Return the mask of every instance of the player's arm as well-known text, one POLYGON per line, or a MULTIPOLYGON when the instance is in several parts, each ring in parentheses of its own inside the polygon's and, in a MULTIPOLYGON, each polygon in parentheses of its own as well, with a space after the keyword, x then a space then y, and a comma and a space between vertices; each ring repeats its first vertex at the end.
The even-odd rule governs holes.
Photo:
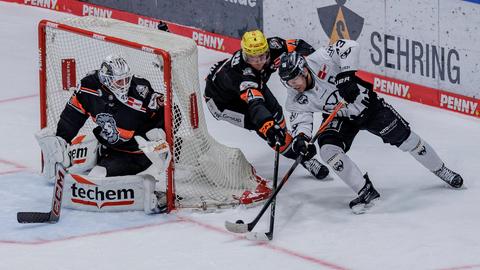
POLYGON ((76 91, 73 93, 65 107, 60 116, 60 119, 57 125, 56 135, 62 138, 66 141, 69 142, 76 136, 78 132, 82 127, 88 118, 88 114, 84 107, 86 100, 84 96, 81 91, 82 87, 85 88, 80 83, 76 91))
POLYGON ((302 39, 290 39, 286 40, 278 37, 272 37, 267 39, 270 49, 275 56, 276 54, 280 55, 285 52, 291 52, 295 51, 304 56, 307 56, 316 51, 311 45, 302 39))
POLYGON ((247 104, 251 122, 257 127, 256 130, 265 137, 270 145, 273 146, 278 139, 282 147, 285 143, 285 137, 286 139, 285 129, 280 126, 279 123, 276 123, 272 114, 265 106, 265 98, 259 84, 253 76, 249 77, 245 76, 239 85, 239 90, 240 98, 247 104))
POLYGON ((58 123, 56 132, 48 128, 44 128, 35 134, 35 137, 42 151, 44 164, 43 170, 43 174, 48 180, 53 182, 55 175, 55 164, 60 163, 66 167, 70 166, 70 160, 67 149, 69 144, 81 128, 88 117, 88 116, 82 104, 79 100, 79 95, 80 84, 76 91, 72 96, 62 112, 58 123))
POLYGON ((358 69, 359 55, 359 44, 355 41, 351 40, 340 39, 335 44, 331 45, 327 48, 327 52, 331 57, 333 62, 339 66, 340 70, 336 77, 336 84, 341 97, 348 103, 353 103, 357 98, 360 93, 360 90, 357 84, 358 82, 355 73, 358 69))

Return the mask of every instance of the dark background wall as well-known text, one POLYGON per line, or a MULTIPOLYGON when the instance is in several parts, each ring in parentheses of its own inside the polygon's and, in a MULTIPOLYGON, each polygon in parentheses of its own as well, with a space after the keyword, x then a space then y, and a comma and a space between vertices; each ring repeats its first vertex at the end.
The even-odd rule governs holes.
POLYGON ((196 27, 211 32, 240 38, 244 31, 254 29, 263 29, 263 14, 262 10, 263 4, 263 0, 148 0, 136 1, 114 0, 87 0, 86 2, 143 15, 184 25, 196 27))

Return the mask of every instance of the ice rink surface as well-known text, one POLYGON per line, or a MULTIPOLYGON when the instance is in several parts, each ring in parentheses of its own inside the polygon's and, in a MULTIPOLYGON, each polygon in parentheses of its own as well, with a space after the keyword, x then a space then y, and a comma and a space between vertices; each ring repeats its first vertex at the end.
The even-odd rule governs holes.
MULTIPOLYGON (((251 222, 261 207, 231 209, 208 214, 186 211, 168 215, 145 216, 143 212, 117 213, 93 213, 63 210, 60 223, 52 225, 21 225, 16 222, 16 212, 23 210, 48 211, 50 204, 52 189, 40 175, 40 152, 33 135, 39 128, 37 22, 45 18, 54 20, 68 15, 41 9, 0 2, 0 79, 2 86, 0 93, 0 206, 0 269, 70 270, 101 269, 225 269, 234 270, 257 269, 364 269, 418 269, 427 270, 480 269, 480 188, 478 184, 480 157, 480 120, 390 97, 385 97, 410 123, 413 129, 433 146, 449 167, 461 173, 465 181, 466 189, 452 190, 420 165, 409 155, 382 143, 380 139, 365 132, 360 132, 349 154, 362 170, 368 173, 382 197, 379 203, 366 215, 352 215, 347 203, 356 195, 338 178, 328 182, 319 182, 312 179, 303 168, 298 168, 278 197, 275 237, 270 243, 257 243, 226 231, 223 226, 224 221, 242 219, 251 222)), ((213 119, 207 110, 207 123, 210 133, 219 141, 227 145, 240 148, 262 176, 273 178, 273 152, 255 134, 213 119)), ((199 74, 201 84, 211 65, 228 55, 199 48, 199 74)), ((286 92, 275 74, 268 85, 283 105, 286 92)), ((292 161, 282 158, 280 162, 280 175, 287 171, 292 161)), ((255 231, 267 231, 267 217, 256 226, 255 231)))

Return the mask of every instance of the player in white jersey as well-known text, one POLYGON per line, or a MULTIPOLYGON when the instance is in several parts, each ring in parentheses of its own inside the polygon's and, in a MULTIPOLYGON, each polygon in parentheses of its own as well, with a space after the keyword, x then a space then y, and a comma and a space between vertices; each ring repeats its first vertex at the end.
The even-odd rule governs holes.
MULTIPOLYGON (((282 82, 288 89, 286 104, 286 110, 290 112, 290 123, 295 137, 301 134, 308 138, 312 136, 313 120, 313 112, 322 112, 325 119, 337 103, 342 99, 347 102, 346 106, 340 110, 324 132, 319 136, 318 143, 320 148, 319 153, 322 159, 331 166, 339 177, 359 195, 348 204, 354 213, 364 213, 380 195, 375 189, 367 174, 363 175, 358 167, 346 154, 359 130, 366 130, 373 134, 382 138, 383 142, 396 146, 401 150, 410 154, 425 167, 454 188, 460 188, 463 184, 463 179, 459 174, 447 168, 431 146, 418 135, 411 130, 408 123, 387 103, 373 91, 373 86, 355 75, 358 66, 359 44, 352 40, 346 40, 340 39, 335 44, 320 49, 305 58, 295 52, 282 55, 279 72, 282 82)), ((317 151, 304 141, 299 144, 293 146, 312 157, 311 151, 317 151)))

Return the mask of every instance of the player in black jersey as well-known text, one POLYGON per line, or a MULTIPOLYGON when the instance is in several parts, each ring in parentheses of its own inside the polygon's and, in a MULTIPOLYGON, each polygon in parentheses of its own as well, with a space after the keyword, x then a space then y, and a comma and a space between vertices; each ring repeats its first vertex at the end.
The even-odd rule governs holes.
POLYGON ((100 69, 91 72, 81 80, 76 91, 71 97, 61 115, 57 128, 56 135, 62 138, 69 143, 77 134, 89 117, 98 125, 93 129, 93 133, 101 145, 100 154, 96 165, 106 167, 106 176, 134 175, 148 168, 152 163, 139 148, 138 144, 133 137, 137 135, 145 137, 147 132, 155 128, 164 129, 164 117, 163 94, 154 91, 150 83, 145 79, 131 74, 129 66, 121 56, 108 56, 103 62, 100 69))
MULTIPOLYGON (((308 138, 293 138, 287 130, 282 108, 268 87, 267 83, 272 73, 277 70, 280 55, 285 52, 295 51, 303 55, 308 55, 316 50, 306 42, 300 39, 285 40, 277 37, 266 38, 260 30, 255 30, 244 33, 241 43, 241 49, 234 53, 232 57, 221 61, 214 65, 206 79, 206 86, 204 94, 208 108, 214 117, 218 120, 223 120, 249 130, 255 130, 260 137, 268 142, 269 146, 274 147, 277 138, 281 142, 280 153, 288 158, 295 159, 299 154, 292 149, 293 141, 308 140, 308 138)), ((309 157, 300 163, 318 179, 324 179, 329 173, 328 168, 314 158, 309 157)))

